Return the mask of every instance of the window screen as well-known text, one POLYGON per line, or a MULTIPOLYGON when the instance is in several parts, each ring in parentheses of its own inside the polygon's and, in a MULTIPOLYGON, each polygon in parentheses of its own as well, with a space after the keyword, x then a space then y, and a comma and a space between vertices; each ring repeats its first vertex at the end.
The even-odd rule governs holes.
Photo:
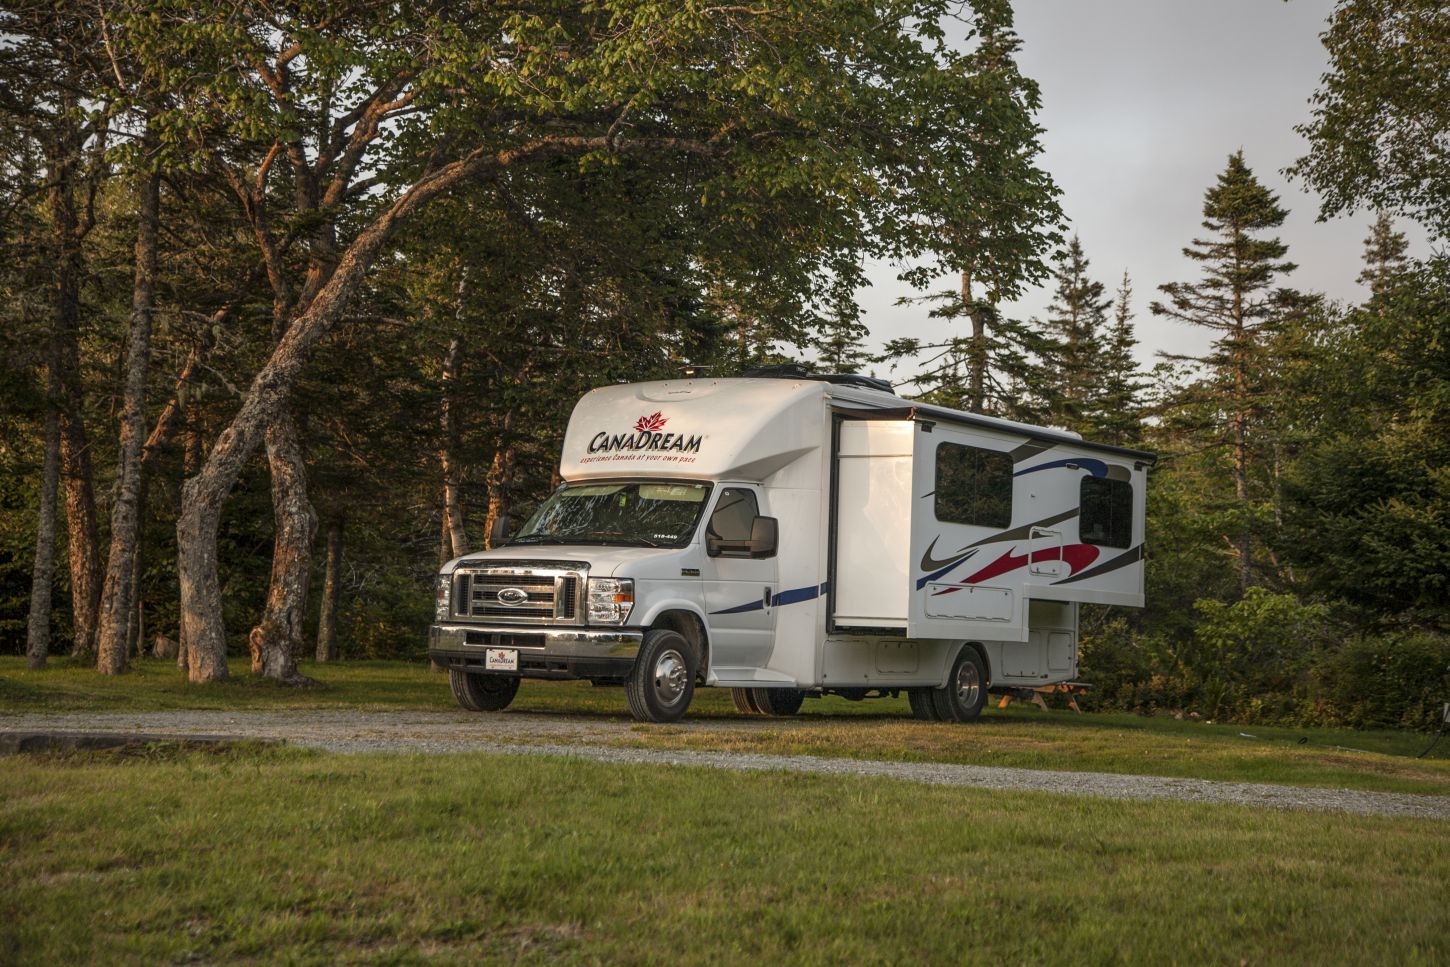
POLYGON ((1086 477, 1081 481, 1080 496, 1080 539, 1087 544, 1124 548, 1131 546, 1133 497, 1131 482, 1106 478, 1086 477))
POLYGON ((750 541, 753 521, 758 514, 758 505, 753 491, 737 488, 724 488, 708 523, 708 532, 717 538, 728 541, 750 541))
POLYGON ((944 442, 937 447, 935 478, 936 482, 934 511, 937 521, 988 527, 1006 527, 1010 525, 1012 513, 1012 460, 1006 453, 944 442))

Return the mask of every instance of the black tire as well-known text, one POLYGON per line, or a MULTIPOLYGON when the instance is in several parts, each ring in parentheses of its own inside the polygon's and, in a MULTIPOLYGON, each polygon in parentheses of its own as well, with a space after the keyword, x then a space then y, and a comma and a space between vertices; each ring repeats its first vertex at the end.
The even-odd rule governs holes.
POLYGON ((639 721, 662 723, 678 720, 688 708, 692 700, 699 663, 694 647, 678 632, 668 629, 654 629, 647 633, 625 685, 626 697, 631 714, 639 721))
POLYGON ((791 716, 797 713, 803 704, 805 694, 801 690, 785 688, 758 688, 750 690, 754 704, 762 714, 770 716, 791 716))
POLYGON ((519 677, 473 673, 449 668, 449 678, 451 689, 460 706, 469 711, 499 711, 507 707, 517 694, 520 682, 519 677))
POLYGON ((914 718, 924 721, 939 721, 931 695, 932 689, 928 688, 909 688, 906 693, 914 718))
POLYGON ((753 715, 760 714, 760 710, 754 704, 750 689, 738 688, 731 688, 730 691, 735 708, 741 713, 747 715, 753 715))
POLYGON ((952 665, 945 687, 931 690, 931 702, 941 721, 965 723, 976 720, 985 706, 988 696, 988 679, 985 661, 974 647, 963 646, 952 665))

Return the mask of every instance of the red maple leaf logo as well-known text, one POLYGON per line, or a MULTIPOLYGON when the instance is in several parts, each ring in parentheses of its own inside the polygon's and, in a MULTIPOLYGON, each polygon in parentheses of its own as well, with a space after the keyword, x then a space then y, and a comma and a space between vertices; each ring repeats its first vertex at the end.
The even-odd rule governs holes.
POLYGON ((658 411, 653 414, 639 418, 635 424, 635 430, 638 432, 651 432, 659 430, 665 426, 667 419, 662 417, 661 412, 658 411))

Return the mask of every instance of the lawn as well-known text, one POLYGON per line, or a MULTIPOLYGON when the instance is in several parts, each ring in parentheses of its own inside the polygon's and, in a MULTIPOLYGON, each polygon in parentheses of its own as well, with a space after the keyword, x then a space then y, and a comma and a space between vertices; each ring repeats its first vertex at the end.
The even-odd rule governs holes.
MULTIPOLYGON (((993 707, 971 727, 912 721, 904 699, 851 702, 838 698, 807 701, 801 715, 788 720, 740 717, 724 689, 700 689, 684 722, 676 726, 640 725, 599 735, 599 742, 659 748, 714 749, 1107 772, 1442 794, 1450 794, 1450 741, 1442 742, 1428 759, 1415 758, 1431 741, 1424 734, 1226 725, 1122 714, 1048 711, 1016 705, 1002 712, 993 707)), ((230 682, 200 688, 183 683, 170 663, 148 661, 116 679, 62 663, 41 672, 27 672, 19 658, 0 657, 0 729, 8 712, 148 711, 199 708, 226 709, 353 708, 458 712, 444 678, 420 663, 358 662, 303 666, 304 672, 326 682, 327 688, 283 688, 242 673, 230 682)), ((526 681, 509 712, 566 715, 628 723, 622 690, 579 683, 526 681)))
POLYGON ((166 962, 383 963, 518 961, 558 963, 947 963, 1001 961, 1245 963, 1444 963, 1450 960, 1450 862, 1445 823, 1266 811, 1173 802, 1127 802, 922 786, 884 779, 608 765, 554 758, 316 754, 293 749, 12 757, 0 772, 0 963, 166 962))

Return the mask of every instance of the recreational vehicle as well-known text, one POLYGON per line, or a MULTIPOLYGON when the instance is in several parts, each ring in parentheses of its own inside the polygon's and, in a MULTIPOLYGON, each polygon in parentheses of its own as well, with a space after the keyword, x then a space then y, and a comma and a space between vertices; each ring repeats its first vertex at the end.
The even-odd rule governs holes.
POLYGON ((917 718, 965 723, 978 717, 990 690, 1022 689, 1072 681, 1077 673, 1079 604, 1143 606, 1145 476, 1154 454, 1085 441, 1076 434, 907 401, 881 381, 854 375, 811 375, 789 370, 755 378, 685 379, 603 387, 584 395, 572 413, 563 444, 560 486, 502 546, 449 561, 437 578, 436 622, 429 630, 429 655, 448 670, 453 694, 466 710, 502 710, 513 700, 521 678, 572 678, 623 685, 629 709, 640 720, 666 723, 685 714, 697 686, 728 687, 742 712, 793 715, 808 697, 836 694, 855 699, 906 694, 917 718))

